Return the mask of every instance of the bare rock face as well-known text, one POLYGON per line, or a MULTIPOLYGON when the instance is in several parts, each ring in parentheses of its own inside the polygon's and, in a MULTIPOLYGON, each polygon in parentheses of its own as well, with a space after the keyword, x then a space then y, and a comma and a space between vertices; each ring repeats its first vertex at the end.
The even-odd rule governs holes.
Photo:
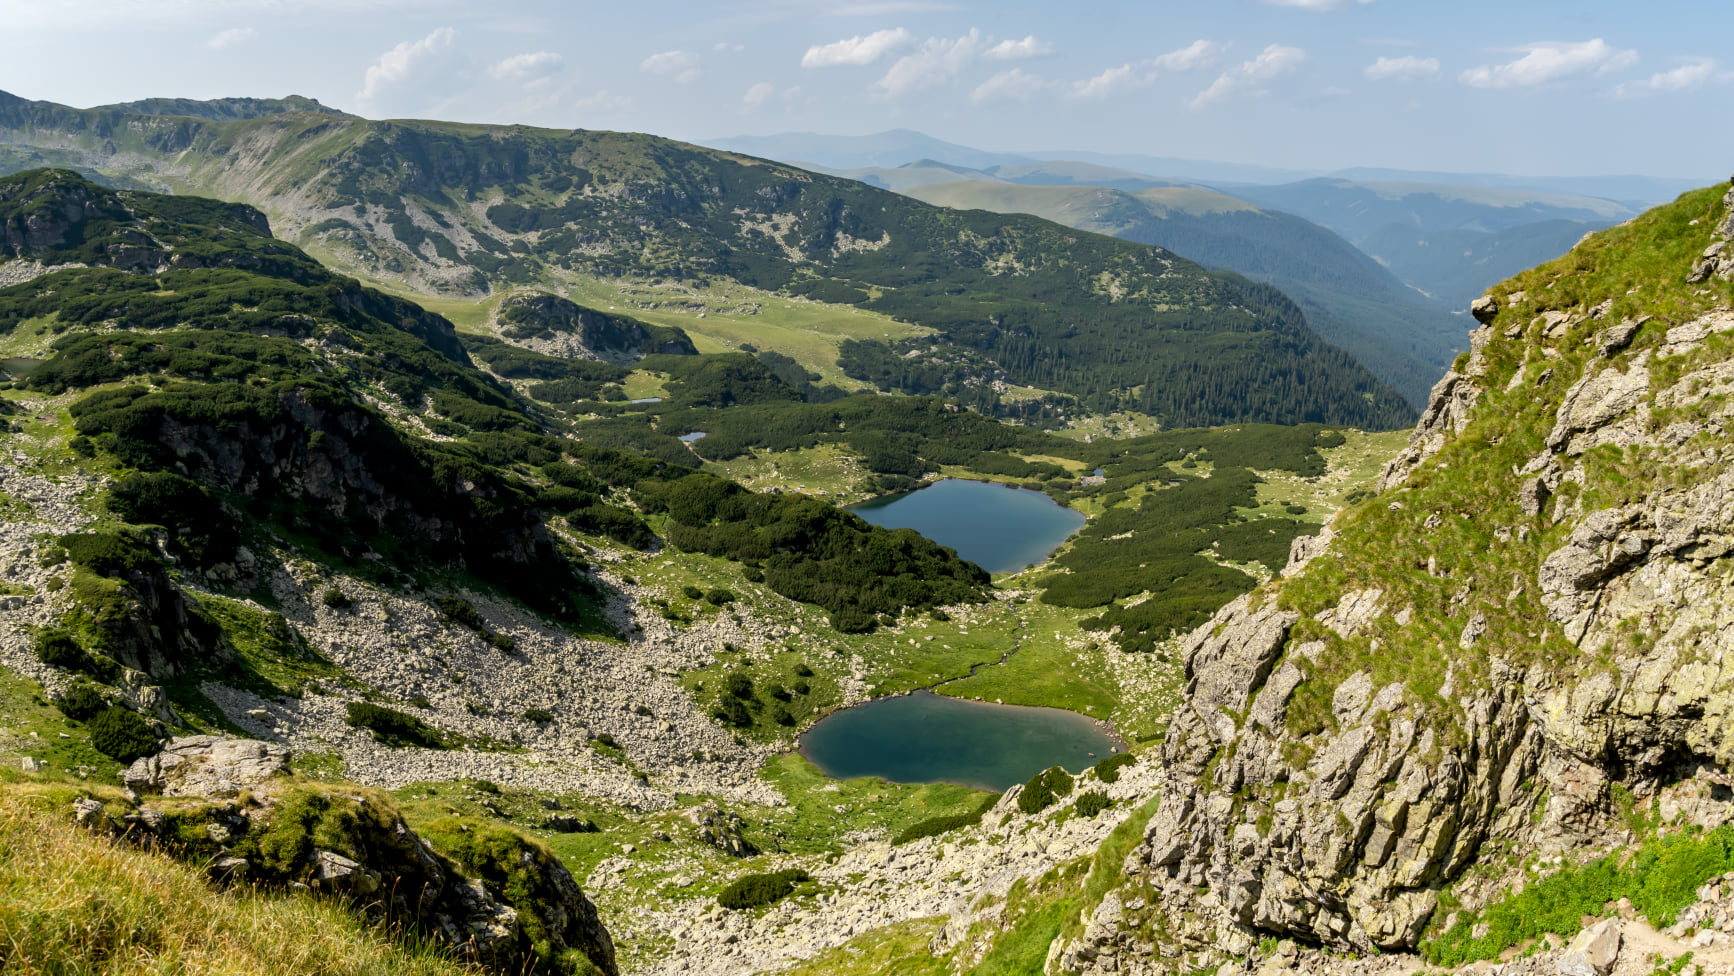
MULTIPOLYGON (((1199 690, 1175 716, 1161 754, 1170 771, 1159 809, 1126 866, 1149 900, 1186 909, 1169 914, 1174 940, 1160 956, 1206 946, 1228 955, 1246 954, 1269 932, 1366 951, 1411 948, 1437 904, 1436 886, 1459 871, 1494 829, 1502 808, 1522 805, 1515 787, 1535 770, 1541 742, 1514 684, 1476 698, 1463 733, 1468 746, 1441 751, 1436 732, 1422 727, 1408 692, 1399 684, 1380 688, 1363 672, 1340 685, 1331 705, 1339 731, 1295 737, 1283 725, 1280 709, 1310 664, 1293 649, 1264 683, 1243 726, 1232 717, 1246 684, 1282 650, 1299 615, 1230 606, 1192 636, 1188 665, 1214 707, 1201 707, 1199 690), (1243 806, 1232 798, 1248 787, 1269 791, 1285 783, 1287 797, 1267 807, 1243 806), (1227 661, 1227 666, 1206 684, 1201 677, 1227 661)), ((1354 608, 1369 603, 1366 593, 1344 601, 1354 608)))
POLYGON ((1406 480, 1413 469, 1442 449, 1450 437, 1461 432, 1468 422, 1471 412, 1483 389, 1470 377, 1450 370, 1431 390, 1428 405, 1410 439, 1410 445, 1404 452, 1384 466, 1377 486, 1380 491, 1399 485, 1406 480))
POLYGON ((217 798, 233 798, 243 790, 257 786, 288 771, 290 751, 286 746, 259 741, 201 735, 175 738, 158 754, 136 760, 123 775, 124 784, 140 793, 159 793, 170 796, 217 798))
MULTIPOLYGON (((1159 973, 1223 966, 1221 973, 1307 972, 1315 946, 1360 953, 1413 951, 1448 886, 1470 911, 1522 880, 1508 868, 1530 853, 1589 857, 1626 843, 1616 791, 1668 808, 1671 824, 1734 823, 1727 772, 1734 759, 1734 433, 1734 314, 1711 289, 1681 289, 1678 311, 1616 313, 1630 292, 1567 300, 1551 284, 1476 301, 1471 355, 1438 384, 1406 450, 1382 471, 1383 502, 1317 542, 1298 543, 1282 577, 1230 604, 1182 641, 1187 687, 1160 750, 1160 804, 1123 868, 1127 879, 1054 957, 1069 973, 1159 973), (1374 567, 1358 567, 1354 545, 1389 545, 1374 567), (1668 798, 1692 783, 1704 785, 1689 805, 1668 798), (1492 465, 1471 456, 1509 442, 1492 465), (1425 657, 1415 669, 1389 655, 1425 657)), ((1615 919, 1546 952, 1499 967, 1506 972, 1609 976, 1621 957, 1623 932, 1615 919)), ((1693 280, 1734 276, 1734 190, 1729 191, 1693 280)))
POLYGON ((1714 277, 1724 279, 1734 278, 1734 185, 1724 199, 1724 217, 1717 229, 1719 240, 1708 246, 1699 257, 1687 279, 1688 283, 1699 283, 1714 277))

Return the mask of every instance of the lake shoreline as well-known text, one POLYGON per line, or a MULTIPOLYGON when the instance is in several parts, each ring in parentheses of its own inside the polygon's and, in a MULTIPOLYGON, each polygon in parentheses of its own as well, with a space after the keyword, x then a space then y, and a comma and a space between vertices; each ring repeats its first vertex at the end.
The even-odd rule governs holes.
POLYGON ((1088 516, 1043 492, 1015 483, 946 476, 909 491, 891 493, 846 506, 842 509, 884 529, 910 529, 996 576, 1012 575, 1043 564, 1088 524, 1088 516))
MULTIPOLYGON (((828 712, 797 736, 790 752, 800 755, 828 779, 837 780, 864 778, 853 776, 839 776, 831 772, 810 750, 808 740, 814 729, 827 720, 865 707, 923 695, 948 703, 1008 714, 1027 716, 1034 712, 1056 713, 1066 720, 1080 719, 1087 723, 1110 744, 1108 751, 1100 754, 1090 753, 1097 763, 1113 755, 1132 752, 1130 743, 1111 721, 1055 706, 1009 704, 940 694, 927 688, 919 688, 876 697, 828 712)), ((881 775, 867 777, 905 784, 948 783, 991 792, 1005 792, 988 784, 941 777, 926 779, 896 779, 881 775)), ((1092 767, 1095 763, 1089 763, 1084 769, 1092 767)))

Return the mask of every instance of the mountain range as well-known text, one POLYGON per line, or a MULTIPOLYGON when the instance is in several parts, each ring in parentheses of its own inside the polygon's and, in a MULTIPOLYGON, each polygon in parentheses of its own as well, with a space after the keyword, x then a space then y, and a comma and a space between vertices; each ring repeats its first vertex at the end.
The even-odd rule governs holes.
POLYGON ((1159 246, 1190 257, 1205 266, 1226 269, 1275 285, 1304 309, 1309 325, 1329 341, 1344 348, 1418 407, 1424 403, 1429 389, 1466 343, 1464 319, 1404 284, 1381 264, 1324 227, 1279 210, 1258 206, 1200 185, 1151 180, 1132 173, 1077 163, 1034 163, 975 171, 925 161, 894 169, 837 171, 837 175, 878 181, 916 199, 957 209, 1033 214, 1074 228, 1159 246))
POLYGON ((928 393, 972 387, 991 409, 998 382, 1050 392, 1095 412, 1131 408, 1183 427, 1243 420, 1339 422, 1378 428, 1401 422, 1413 409, 1396 391, 1307 328, 1303 313, 1279 291, 1201 268, 1162 249, 1078 233, 1037 218, 951 211, 846 180, 642 135, 354 119, 292 110, 229 122, 77 109, 0 94, 0 139, 14 148, 11 164, 51 162, 165 190, 205 192, 250 203, 269 214, 277 231, 345 271, 432 294, 479 295, 505 285, 569 286, 577 279, 650 280, 698 291, 716 279, 870 312, 916 326, 921 335, 893 342, 861 335, 839 343, 832 362, 811 362, 890 389, 928 393))
POLYGON ((948 142, 912 130, 896 129, 876 134, 849 136, 802 133, 698 139, 704 145, 780 160, 804 160, 830 168, 900 167, 924 158, 973 169, 1038 162, 1078 162, 1135 172, 1150 177, 1223 186, 1238 184, 1273 185, 1323 178, 1359 182, 1414 182, 1522 190, 1532 192, 1601 197, 1640 207, 1664 201, 1704 184, 1708 179, 1672 178, 1632 175, 1557 177, 1423 171, 1370 167, 1312 170, 1140 154, 1116 154, 1084 150, 988 151, 948 142))
POLYGON ((715 146, 749 151, 901 191, 928 184, 966 179, 1050 186, 1094 185, 1119 190, 1178 183, 1198 185, 1275 210, 1297 215, 1336 232, 1380 262, 1405 283, 1459 313, 1490 284, 1561 253, 1585 233, 1629 218, 1645 206, 1671 198, 1703 181, 1626 176, 1545 178, 1412 171, 1361 167, 1325 172, 1272 169, 1159 157, 1078 152, 993 153, 947 143, 904 129, 872 136, 836 137, 803 134, 716 140, 715 146))
MULTIPOLYGON (((1406 287, 1349 240, 1299 216, 1189 182, 1033 185, 1002 178, 1112 177, 1098 169, 1009 161, 900 192, 653 136, 354 119, 294 100, 80 110, 1 97, 0 252, 0 852, 0 968, 25 972, 156 970, 702 976, 1473 974, 1636 976, 1726 969, 1734 908, 1734 723, 1734 187, 1707 186, 1583 236, 1564 254, 1495 283, 1468 305, 1473 328, 1410 431, 1383 430, 1415 412, 1310 324, 1283 290, 1129 237, 1171 234, 1203 262, 1230 252, 1297 290, 1384 306, 1406 287), (998 793, 954 783, 830 778, 799 747, 801 733, 834 712, 913 692, 906 700, 1116 733, 998 793), (996 482, 1072 510, 1082 527, 1033 568, 994 575, 912 530, 874 527, 843 504, 947 477, 996 482)), ((1618 213, 1494 189, 1329 182, 1293 191, 1368 240, 1408 220, 1424 232, 1518 233, 1546 206, 1589 224, 1618 213)))

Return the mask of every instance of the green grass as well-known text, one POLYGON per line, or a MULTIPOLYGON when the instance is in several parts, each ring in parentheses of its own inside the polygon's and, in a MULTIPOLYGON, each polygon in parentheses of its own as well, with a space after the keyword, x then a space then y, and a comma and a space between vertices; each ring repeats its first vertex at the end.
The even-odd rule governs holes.
POLYGON ((864 933, 843 944, 823 951, 812 958, 782 972, 789 976, 950 976, 949 953, 944 957, 935 957, 928 946, 947 920, 941 917, 914 919, 864 933))
POLYGON ((34 781, 19 782, 10 770, 0 791, 0 891, 7 892, 0 913, 0 967, 23 976, 58 974, 213 973, 295 972, 325 976, 441 976, 480 973, 436 945, 366 921, 352 907, 306 894, 275 893, 247 888, 224 891, 209 885, 199 867, 103 839, 73 827, 66 812, 78 791, 64 785, 34 781))
POLYGON ((121 766, 91 747, 84 723, 67 718, 49 702, 36 682, 8 669, 0 668, 0 756, 5 758, 0 768, 18 770, 20 757, 29 757, 45 764, 52 773, 70 776, 81 767, 87 768, 91 781, 99 783, 118 783, 121 766))
POLYGON ((1339 447, 1319 449, 1328 467, 1327 473, 1317 478, 1306 478, 1284 470, 1257 470, 1263 482, 1255 487, 1259 504, 1254 508, 1238 510, 1245 517, 1292 517, 1284 510, 1287 503, 1299 504, 1309 511, 1299 518, 1309 522, 1322 522, 1338 509, 1344 507, 1350 494, 1360 490, 1369 490, 1376 481, 1382 466, 1406 446, 1410 435, 1408 431, 1371 432, 1344 430, 1345 443, 1339 447))
POLYGON ((788 807, 766 808, 754 816, 756 832, 777 839, 784 850, 802 855, 839 852, 845 836, 860 831, 884 832, 887 840, 914 824, 931 817, 970 813, 992 794, 950 784, 896 784, 873 778, 834 780, 826 777, 801 755, 790 753, 771 758, 762 775, 788 798, 788 807))
POLYGON ((605 312, 611 308, 658 325, 676 326, 686 330, 702 353, 737 351, 743 343, 783 353, 823 377, 820 383, 831 383, 852 391, 865 385, 844 375, 837 366, 839 345, 846 339, 895 340, 931 332, 884 315, 856 308, 795 299, 732 282, 717 281, 704 288, 572 276, 567 279, 568 298, 605 312), (694 309, 668 307, 689 303, 705 305, 704 318, 694 309))
POLYGON ((1522 893, 1508 896, 1475 913, 1464 913, 1453 928, 1422 944, 1422 953, 1432 964, 1453 967, 1475 960, 1496 958, 1505 950, 1550 932, 1568 937, 1580 929, 1584 917, 1600 916, 1606 904, 1628 897, 1637 911, 1659 929, 1673 925, 1679 911, 1696 901, 1696 889, 1706 881, 1734 868, 1734 826, 1725 825, 1707 833, 1693 830, 1652 837, 1634 850, 1620 852, 1528 882, 1522 893), (1487 932, 1477 938, 1474 930, 1484 924, 1487 932))
POLYGON ((217 621, 238 656, 237 666, 229 676, 243 686, 267 695, 299 697, 311 681, 340 681, 343 672, 301 639, 282 615, 245 602, 206 594, 198 599, 203 610, 217 621))
POLYGON ((1033 883, 1017 882, 1008 894, 1002 917, 1007 928, 994 941, 992 948, 968 976, 1024 976, 1041 972, 1049 949, 1068 921, 1080 911, 1083 896, 1079 890, 1089 868, 1088 860, 1080 860, 1055 868, 1033 883))
POLYGON ((1081 613, 1033 602, 1010 608, 1019 624, 1017 650, 1003 663, 983 667, 975 674, 934 688, 943 695, 1021 705, 1038 705, 1065 708, 1105 720, 1121 701, 1117 681, 1102 659, 1104 654, 1121 652, 1102 649, 1094 639, 1085 639, 1076 626, 1081 613), (1085 649, 1075 651, 1071 645, 1081 643, 1085 649))
MULTIPOLYGON (((838 444, 822 444, 813 448, 776 452, 755 451, 752 456, 719 462, 707 462, 704 468, 760 492, 772 487, 832 496, 841 504, 849 504, 871 497, 865 483, 871 477, 857 457, 838 444)), ((704 454, 701 442, 696 446, 699 454, 704 454)))

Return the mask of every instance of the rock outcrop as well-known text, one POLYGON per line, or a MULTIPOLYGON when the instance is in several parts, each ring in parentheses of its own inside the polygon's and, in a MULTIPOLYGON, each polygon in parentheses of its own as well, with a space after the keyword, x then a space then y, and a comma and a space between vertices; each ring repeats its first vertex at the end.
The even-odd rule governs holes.
MULTIPOLYGON (((1471 910, 1508 888, 1523 854, 1584 858, 1619 845, 1627 835, 1612 800, 1617 788, 1648 802, 1683 782, 1711 784, 1688 818, 1707 826, 1734 820, 1725 767, 1734 759, 1734 588, 1726 558, 1734 551, 1734 342, 1734 293, 1681 286, 1730 278, 1734 193, 1682 198, 1711 244, 1675 241, 1662 227, 1687 222, 1666 209, 1586 240, 1574 255, 1507 283, 1476 304, 1470 355, 1439 383, 1407 449, 1383 469, 1378 497, 1335 518, 1327 546, 1298 547, 1283 577, 1229 605, 1182 642, 1188 687, 1161 749, 1160 807, 1124 866, 1128 881, 1055 956, 1069 973, 1141 973, 1226 963, 1236 972, 1301 971, 1306 945, 1364 953, 1415 950, 1449 886, 1457 904, 1471 910), (1632 285, 1626 251, 1653 248, 1657 235, 1697 256, 1670 281, 1632 285), (1286 958, 1268 952, 1271 938, 1295 940, 1286 958), (1131 904, 1152 917, 1141 924, 1126 921, 1131 904), (1619 280, 1617 292, 1597 293, 1596 280, 1619 280), (1518 856, 1486 861, 1488 849, 1518 856)), ((1602 925, 1549 956, 1548 967, 1507 971, 1609 973, 1620 948, 1618 926, 1602 925)))
POLYGON ((1717 238, 1702 251, 1687 278, 1688 283, 1700 283, 1713 277, 1726 280, 1734 278, 1734 188, 1731 188, 1724 202, 1724 217, 1717 226, 1716 233, 1717 238))
POLYGON ((301 781, 289 775, 290 750, 272 743, 208 736, 174 738, 159 754, 134 762, 123 779, 140 801, 138 808, 111 817, 96 800, 79 800, 73 813, 81 823, 206 864, 214 881, 303 887, 348 899, 367 913, 412 926, 456 948, 462 954, 497 972, 519 972, 542 961, 569 968, 580 955, 596 971, 612 976, 618 973, 612 940, 592 904, 560 861, 540 846, 501 828, 458 826, 456 838, 436 846, 407 826, 383 796, 350 787, 301 781), (176 800, 166 804, 151 798, 158 795, 176 800))
POLYGON ((629 317, 604 313, 546 293, 513 294, 502 301, 497 316, 502 338, 535 351, 564 358, 591 359, 626 365, 651 354, 696 355, 697 349, 681 329, 651 325, 629 317))

